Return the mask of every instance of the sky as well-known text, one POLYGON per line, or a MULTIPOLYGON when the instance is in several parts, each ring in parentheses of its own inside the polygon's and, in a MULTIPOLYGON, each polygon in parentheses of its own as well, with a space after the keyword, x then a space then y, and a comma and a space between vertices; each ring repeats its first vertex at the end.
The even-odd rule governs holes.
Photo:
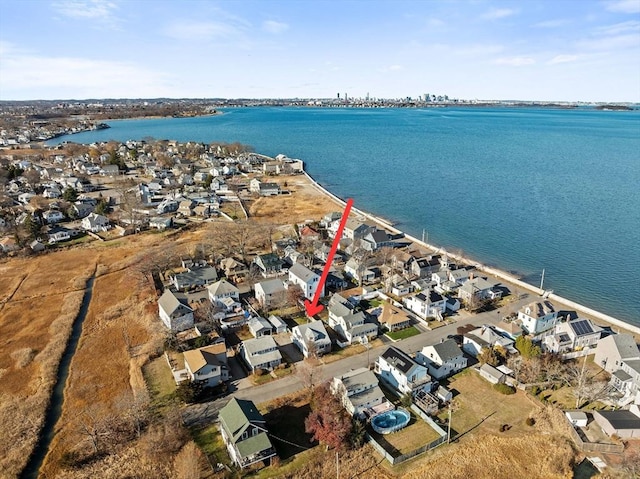
POLYGON ((333 98, 337 96, 384 98, 418 97, 427 93, 471 100, 640 102, 640 0, 359 0, 219 0, 0 0, 0 100, 125 98, 333 98))

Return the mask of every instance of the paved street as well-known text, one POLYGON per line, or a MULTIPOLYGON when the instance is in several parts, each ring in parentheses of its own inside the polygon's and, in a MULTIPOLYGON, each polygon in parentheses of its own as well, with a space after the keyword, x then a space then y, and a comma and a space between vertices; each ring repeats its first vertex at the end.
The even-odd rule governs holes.
MULTIPOLYGON (((282 379, 270 382, 260 386, 248 387, 249 383, 245 381, 240 387, 234 386, 232 392, 229 396, 205 403, 186 406, 183 411, 183 417, 186 425, 204 425, 209 424, 217 418, 218 411, 228 400, 232 396, 239 398, 252 400, 257 403, 267 402, 274 399, 300 390, 304 387, 303 383, 297 375, 293 374, 282 379)), ((499 323, 502 318, 534 300, 529 294, 520 299, 513 301, 498 311, 493 311, 472 315, 464 311, 459 312, 452 323, 397 342, 393 344, 404 351, 411 354, 421 349, 426 345, 435 344, 449 335, 456 334, 458 327, 470 324, 476 326, 499 323)), ((366 366, 374 361, 390 345, 384 345, 359 354, 317 367, 318 383, 353 369, 366 366)))

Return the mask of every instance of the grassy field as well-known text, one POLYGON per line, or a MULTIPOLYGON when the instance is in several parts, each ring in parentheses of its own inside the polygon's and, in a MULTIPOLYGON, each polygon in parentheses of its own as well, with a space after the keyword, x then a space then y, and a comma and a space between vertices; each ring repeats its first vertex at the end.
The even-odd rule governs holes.
POLYGON ((413 411, 409 411, 411 414, 410 424, 401 430, 394 433, 385 435, 379 434, 371 429, 369 432, 373 438, 387 450, 392 456, 396 457, 413 451, 435 440, 439 437, 438 433, 425 422, 414 414, 413 411))
POLYGON ((385 333, 385 335, 394 340, 399 340, 404 339, 420 334, 420 331, 414 326, 410 326, 409 328, 405 328, 397 331, 385 333))

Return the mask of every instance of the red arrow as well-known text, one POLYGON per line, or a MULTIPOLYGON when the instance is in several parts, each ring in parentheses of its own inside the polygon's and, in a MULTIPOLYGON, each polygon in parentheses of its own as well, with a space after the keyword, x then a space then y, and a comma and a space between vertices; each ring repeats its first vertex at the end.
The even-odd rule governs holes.
POLYGON ((317 288, 312 302, 307 299, 304 304, 306 311, 308 317, 312 317, 321 312, 324 308, 324 306, 318 304, 322 292, 336 251, 339 245, 340 240, 353 203, 353 199, 348 199, 346 203, 345 209, 343 214, 326 262, 317 288))

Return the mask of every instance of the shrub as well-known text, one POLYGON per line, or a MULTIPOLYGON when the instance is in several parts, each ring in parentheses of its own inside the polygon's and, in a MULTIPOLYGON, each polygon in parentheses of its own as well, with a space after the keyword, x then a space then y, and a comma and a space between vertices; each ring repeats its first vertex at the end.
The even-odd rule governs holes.
POLYGON ((533 386, 531 389, 531 394, 535 396, 537 396, 541 391, 539 386, 533 386))
POLYGON ((531 417, 528 417, 525 422, 527 426, 531 426, 535 425, 535 419, 531 417))
POLYGON ((493 386, 495 390, 502 394, 509 395, 513 394, 515 393, 515 389, 513 387, 503 383, 498 383, 493 386))

